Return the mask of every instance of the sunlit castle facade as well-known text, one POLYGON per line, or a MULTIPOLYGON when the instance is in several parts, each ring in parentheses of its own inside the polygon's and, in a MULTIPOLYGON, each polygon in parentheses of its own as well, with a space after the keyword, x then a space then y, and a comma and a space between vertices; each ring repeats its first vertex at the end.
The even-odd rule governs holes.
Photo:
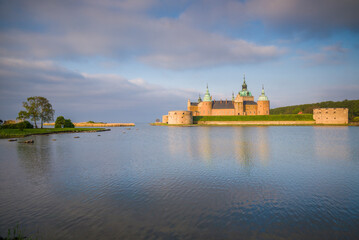
POLYGON ((202 101, 200 95, 197 102, 192 102, 188 99, 187 110, 191 111, 193 116, 212 116, 235 115, 269 115, 270 102, 264 91, 264 87, 262 87, 262 91, 259 97, 257 102, 254 101, 254 97, 249 90, 248 92, 246 81, 244 76, 242 87, 242 89, 235 98, 233 93, 232 96, 232 100, 213 100, 209 92, 208 85, 206 91, 202 101))

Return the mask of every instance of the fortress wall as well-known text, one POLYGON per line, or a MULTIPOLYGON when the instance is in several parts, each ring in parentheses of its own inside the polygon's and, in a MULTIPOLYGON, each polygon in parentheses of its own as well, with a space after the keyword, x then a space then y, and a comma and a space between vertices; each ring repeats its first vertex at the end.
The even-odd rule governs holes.
POLYGON ((168 124, 193 124, 193 121, 192 112, 188 111, 171 111, 169 112, 168 113, 168 124))
POLYGON ((198 111, 198 106, 191 106, 190 107, 189 106, 187 110, 189 111, 193 111, 192 112, 198 111))
POLYGON ((269 115, 270 107, 269 101, 258 101, 257 104, 258 108, 257 106, 257 115, 269 115))
POLYGON ((167 125, 168 121, 168 115, 163 115, 162 118, 162 123, 166 123, 167 125))
POLYGON ((219 116, 230 115, 234 115, 234 109, 212 109, 212 116, 219 116))
POLYGON ((199 107, 199 115, 204 116, 211 116, 212 114, 212 102, 201 102, 201 105, 199 107))
POLYGON ((348 108, 316 108, 318 109, 313 109, 313 117, 317 124, 348 124, 348 108))
POLYGON ((245 111, 246 115, 257 115, 257 105, 245 105, 245 111))

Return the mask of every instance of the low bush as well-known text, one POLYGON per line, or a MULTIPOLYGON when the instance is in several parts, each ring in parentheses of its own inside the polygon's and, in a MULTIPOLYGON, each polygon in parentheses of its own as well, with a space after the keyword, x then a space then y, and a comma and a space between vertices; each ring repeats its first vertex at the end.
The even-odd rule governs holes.
POLYGON ((35 127, 28 121, 24 121, 22 122, 11 124, 4 124, 0 126, 1 129, 30 129, 35 127))

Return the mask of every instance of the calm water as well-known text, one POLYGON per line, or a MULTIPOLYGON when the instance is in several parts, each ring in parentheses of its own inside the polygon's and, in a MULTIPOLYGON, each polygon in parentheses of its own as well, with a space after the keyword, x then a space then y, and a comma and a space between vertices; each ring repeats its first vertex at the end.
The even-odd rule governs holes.
POLYGON ((129 130, 122 128, 114 128, 109 132, 32 136, 36 144, 28 145, 0 139, 0 235, 5 237, 8 228, 12 228, 18 223, 25 233, 39 236, 43 239, 359 239, 359 127, 160 127, 152 127, 148 125, 139 125, 129 130))

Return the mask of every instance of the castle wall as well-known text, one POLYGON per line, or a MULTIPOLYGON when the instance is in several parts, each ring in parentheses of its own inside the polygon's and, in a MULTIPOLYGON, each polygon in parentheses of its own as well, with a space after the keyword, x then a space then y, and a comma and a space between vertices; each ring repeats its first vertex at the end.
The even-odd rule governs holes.
POLYGON ((317 124, 348 124, 348 108, 316 108, 318 109, 313 109, 313 117, 317 124))
POLYGON ((167 125, 168 121, 168 115, 163 115, 162 118, 162 123, 166 123, 167 125))
POLYGON ((192 112, 188 111, 171 111, 169 112, 168 113, 168 124, 192 124, 193 122, 192 112))
POLYGON ((199 115, 202 116, 211 116, 212 114, 212 102, 201 102, 199 105, 198 111, 199 109, 199 115))
POLYGON ((258 101, 257 104, 257 115, 269 115, 270 106, 270 102, 268 101, 258 101))
POLYGON ((198 111, 198 106, 190 106, 186 109, 189 111, 195 112, 198 111))
POLYGON ((245 105, 245 115, 257 115, 257 105, 245 105))
POLYGON ((217 116, 230 115, 234 115, 234 109, 212 109, 212 116, 217 116))

